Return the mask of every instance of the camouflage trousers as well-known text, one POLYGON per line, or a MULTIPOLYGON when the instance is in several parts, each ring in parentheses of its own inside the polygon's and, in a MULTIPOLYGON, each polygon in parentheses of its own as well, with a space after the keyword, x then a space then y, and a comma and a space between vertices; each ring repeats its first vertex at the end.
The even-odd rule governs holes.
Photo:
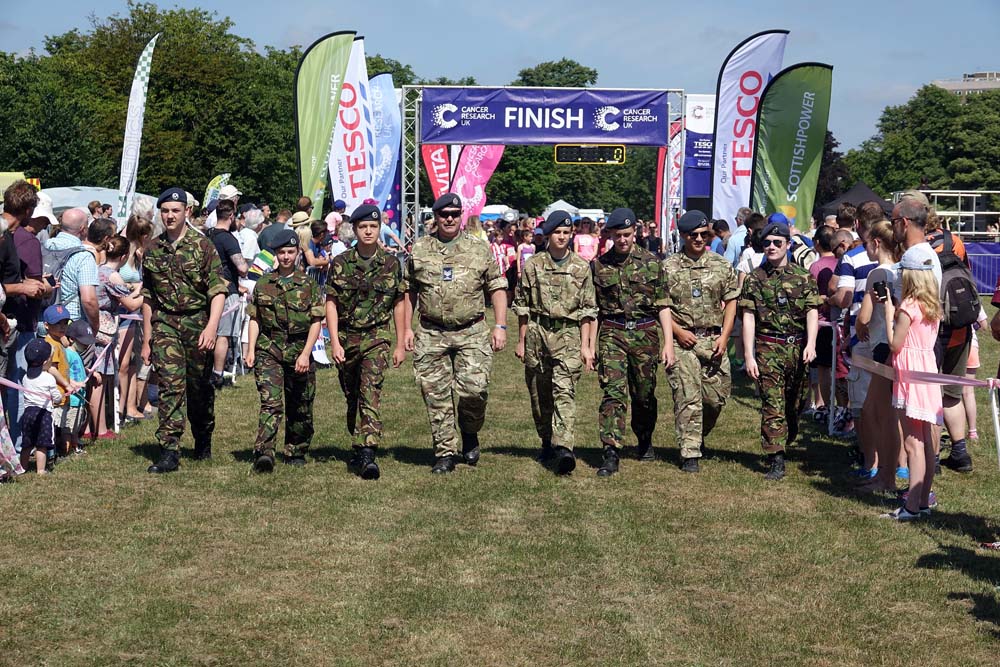
POLYGON ((580 329, 575 326, 566 327, 557 332, 547 330, 535 322, 529 322, 525 338, 525 379, 529 393, 533 418, 537 434, 543 441, 572 450, 574 446, 575 402, 575 387, 581 375, 583 366, 580 354, 581 346, 580 329))
POLYGON ((675 343, 674 348, 677 364, 666 372, 673 396, 676 437, 682 458, 696 458, 702 456, 701 447, 704 438, 712 431, 731 392, 731 375, 728 355, 724 353, 720 358, 713 358, 713 347, 716 337, 698 337, 693 349, 685 349, 675 343))
POLYGON ((196 447, 210 446, 215 425, 214 410, 214 390, 210 383, 213 361, 211 351, 198 350, 198 339, 207 322, 207 312, 181 316, 159 313, 153 325, 151 341, 152 362, 157 370, 159 382, 158 426, 155 437, 162 449, 178 451, 185 424, 183 413, 185 407, 196 447))
POLYGON ((387 327, 378 327, 362 332, 339 332, 339 342, 344 349, 345 361, 338 368, 339 381, 347 403, 346 423, 348 431, 353 437, 353 447, 379 447, 382 434, 382 423, 380 417, 381 394, 385 373, 389 365, 389 351, 391 343, 387 327), (360 427, 356 424, 360 412, 360 427))
POLYGON ((484 320, 465 329, 452 332, 420 327, 416 331, 413 363, 415 379, 421 390, 428 412, 432 440, 436 457, 461 454, 461 440, 459 432, 478 433, 484 424, 488 395, 488 385, 493 359, 489 325, 484 320))
POLYGON ((260 412, 257 437, 254 450, 256 454, 267 454, 273 456, 275 443, 282 419, 286 418, 283 453, 287 456, 301 456, 307 450, 314 432, 313 423, 313 404, 315 396, 315 367, 310 361, 310 369, 305 373, 295 373, 295 358, 302 352, 303 346, 301 342, 282 345, 273 341, 267 348, 257 346, 254 373, 260 400, 260 412))
POLYGON ((599 433, 602 444, 620 448, 624 447, 625 417, 630 400, 632 409, 631 427, 640 443, 650 441, 655 428, 657 416, 656 381, 656 370, 660 355, 659 330, 655 327, 643 330, 624 330, 601 326, 598 335, 597 349, 599 380, 603 395, 599 410, 599 433))
POLYGON ((808 368, 802 360, 803 344, 774 343, 763 341, 759 337, 756 341, 756 358, 759 369, 758 384, 762 400, 761 419, 761 440, 764 453, 780 452, 795 440, 798 432, 798 418, 809 397, 808 368))

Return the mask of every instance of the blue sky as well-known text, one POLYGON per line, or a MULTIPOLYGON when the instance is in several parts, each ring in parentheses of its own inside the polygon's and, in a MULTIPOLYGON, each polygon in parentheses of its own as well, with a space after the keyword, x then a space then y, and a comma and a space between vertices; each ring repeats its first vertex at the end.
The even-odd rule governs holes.
MULTIPOLYGON (((234 19, 236 31, 263 46, 307 45, 322 34, 339 29, 355 29, 366 37, 366 49, 411 65, 420 77, 473 75, 483 85, 502 85, 514 79, 519 69, 566 56, 599 70, 599 87, 683 88, 688 92, 714 93, 720 63, 735 44, 756 31, 772 28, 790 29, 784 64, 816 60, 835 66, 830 127, 844 148, 854 147, 874 133, 876 122, 884 106, 905 102, 918 87, 934 79, 960 78, 963 72, 1000 70, 1000 0, 970 0, 893 2, 845 0, 823 3, 784 0, 727 2, 656 0, 601 0, 508 0, 449 2, 442 0, 283 0, 279 2, 223 1, 158 3, 162 6, 200 7, 234 19)), ((44 24, 38 17, 38 4, 10 3, 0 19, 0 50, 19 52, 41 47, 45 34, 59 34, 76 26, 86 31, 91 13, 99 17, 126 12, 125 0, 45 0, 44 24)))

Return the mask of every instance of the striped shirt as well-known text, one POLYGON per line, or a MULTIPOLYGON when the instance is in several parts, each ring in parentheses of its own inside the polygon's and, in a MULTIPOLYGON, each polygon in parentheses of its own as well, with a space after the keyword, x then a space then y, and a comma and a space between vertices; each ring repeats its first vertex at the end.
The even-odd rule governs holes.
POLYGON ((851 340, 850 344, 853 348, 858 342, 855 329, 855 321, 865 295, 868 274, 877 266, 877 262, 870 260, 864 246, 859 246, 845 253, 835 271, 838 278, 837 289, 853 289, 853 298, 850 306, 849 317, 849 323, 851 340))

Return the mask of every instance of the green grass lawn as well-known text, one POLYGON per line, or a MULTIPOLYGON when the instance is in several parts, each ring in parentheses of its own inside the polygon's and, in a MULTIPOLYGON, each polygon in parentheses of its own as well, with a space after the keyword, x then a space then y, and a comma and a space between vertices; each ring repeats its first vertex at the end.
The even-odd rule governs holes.
MULTIPOLYGON (((315 440, 307 468, 278 467, 270 477, 248 474, 259 404, 251 377, 219 395, 214 461, 198 464, 185 457, 180 473, 158 477, 147 475, 154 425, 129 429, 115 442, 95 445, 87 456, 63 462, 49 478, 28 477, 0 488, 5 521, 0 546, 0 665, 774 665, 996 665, 1000 654, 1000 557, 975 546, 1000 534, 1000 483, 985 392, 979 396, 981 444, 972 450, 976 471, 965 477, 948 471, 935 483, 941 504, 929 521, 901 526, 876 517, 890 506, 853 493, 846 479, 850 450, 809 424, 782 483, 766 483, 761 476, 757 400, 742 380, 709 443, 712 454, 696 477, 679 472, 667 381, 659 374, 660 422, 653 441, 668 460, 649 464, 625 459, 621 474, 604 481, 593 474, 600 459, 596 428, 599 396, 595 374, 586 374, 579 387, 578 438, 582 463, 571 478, 557 478, 533 461, 537 446, 521 369, 510 347, 496 358, 480 467, 432 477, 428 420, 408 363, 388 376, 384 397, 385 445, 380 455, 383 479, 366 483, 346 471, 349 447, 336 371, 319 371, 315 440)), ((997 368, 1000 345, 982 335, 984 371, 997 368)))

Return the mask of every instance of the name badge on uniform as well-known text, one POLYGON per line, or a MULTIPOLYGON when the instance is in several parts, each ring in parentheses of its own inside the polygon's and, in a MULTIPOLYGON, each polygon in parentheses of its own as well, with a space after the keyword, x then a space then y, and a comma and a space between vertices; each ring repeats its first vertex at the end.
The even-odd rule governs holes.
POLYGON ((453 267, 447 266, 449 267, 443 267, 442 272, 442 280, 446 282, 453 281, 454 275, 453 267))

